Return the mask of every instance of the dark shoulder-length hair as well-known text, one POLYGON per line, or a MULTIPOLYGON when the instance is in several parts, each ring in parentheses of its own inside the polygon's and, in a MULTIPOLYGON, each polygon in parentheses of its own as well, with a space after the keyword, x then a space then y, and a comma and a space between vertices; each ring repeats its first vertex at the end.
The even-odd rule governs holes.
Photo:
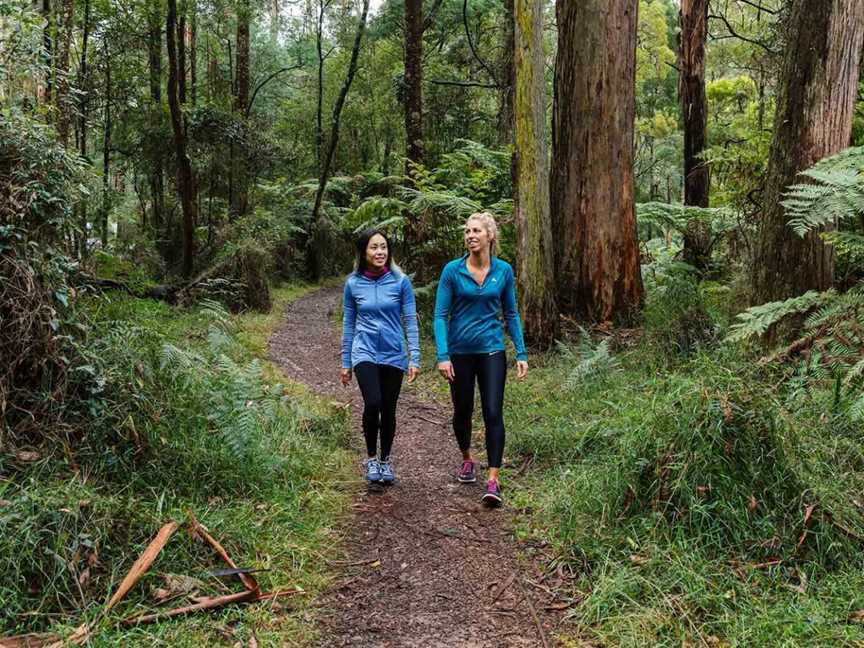
POLYGON ((397 269, 392 257, 392 244, 390 239, 386 233, 382 230, 377 228, 370 228, 361 232, 356 242, 355 272, 359 274, 363 273, 368 267, 366 256, 366 251, 370 240, 373 236, 378 235, 382 236, 385 240, 387 244, 387 258, 386 265, 393 270, 397 269))

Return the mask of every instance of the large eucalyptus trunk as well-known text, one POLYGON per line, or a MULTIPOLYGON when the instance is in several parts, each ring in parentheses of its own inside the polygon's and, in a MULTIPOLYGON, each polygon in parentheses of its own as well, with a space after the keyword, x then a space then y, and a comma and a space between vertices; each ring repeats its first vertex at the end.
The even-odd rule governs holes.
POLYGON ((554 265, 550 209, 548 159, 545 133, 546 115, 546 87, 544 71, 545 61, 543 46, 543 3, 535 0, 514 0, 515 126, 514 131, 515 199, 515 210, 518 247, 517 262, 517 275, 521 307, 526 339, 533 347, 549 348, 557 336, 557 313, 555 304, 554 265))
MULTIPOLYGON (((705 84, 705 50, 707 34, 708 0, 682 0, 679 17, 681 30, 678 61, 679 69, 679 92, 684 130, 684 205, 709 207, 709 169, 701 158, 706 143, 707 107, 705 84)), ((687 224, 684 239, 684 260, 700 269, 704 269, 710 260, 710 226, 705 221, 695 219, 687 224)))
POLYGON ((793 297, 811 289, 824 290, 832 286, 834 259, 833 248, 822 240, 819 231, 813 231, 801 238, 790 229, 781 201, 788 186, 796 181, 798 173, 823 158, 849 146, 858 83, 859 63, 864 37, 864 0, 793 0, 788 20, 786 53, 777 93, 774 131, 764 195, 759 248, 753 274, 753 303, 759 303, 793 297))
POLYGON ((175 43, 177 28, 177 9, 176 0, 168 0, 168 6, 166 28, 166 41, 169 67, 168 82, 168 98, 177 163, 177 187, 181 200, 181 207, 183 215, 183 276, 190 277, 194 267, 195 245, 195 225, 197 218, 197 204, 194 179, 190 160, 187 153, 186 136, 179 94, 179 79, 185 72, 179 65, 177 47, 175 43))
POLYGON ((556 9, 559 36, 556 69, 551 183, 553 226, 556 236, 556 271, 558 304, 563 313, 591 321, 631 321, 640 311, 643 294, 635 216, 633 158, 635 104, 635 55, 638 0, 558 0, 556 9))

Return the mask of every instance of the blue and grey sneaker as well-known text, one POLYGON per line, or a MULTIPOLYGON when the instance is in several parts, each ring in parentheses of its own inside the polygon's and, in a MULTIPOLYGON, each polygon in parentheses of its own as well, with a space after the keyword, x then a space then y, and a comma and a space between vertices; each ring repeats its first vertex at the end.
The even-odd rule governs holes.
POLYGON ((366 466, 366 478, 368 482, 375 483, 381 481, 382 478, 380 465, 376 457, 371 457, 367 459, 366 466))
POLYGON ((391 460, 387 459, 389 460, 379 462, 380 472, 380 478, 383 483, 388 485, 393 483, 396 479, 391 460))

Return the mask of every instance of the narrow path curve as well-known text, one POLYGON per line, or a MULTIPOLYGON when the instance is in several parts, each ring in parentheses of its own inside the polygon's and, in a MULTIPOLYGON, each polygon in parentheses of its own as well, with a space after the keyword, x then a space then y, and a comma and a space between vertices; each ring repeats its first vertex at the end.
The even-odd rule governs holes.
MULTIPOLYGON (((341 582, 324 595, 320 609, 320 646, 406 647, 499 647, 552 645, 549 636, 557 619, 545 612, 536 590, 525 585, 514 558, 514 544, 506 530, 509 518, 506 510, 490 511, 479 505, 482 484, 464 485, 455 481, 458 456, 447 420, 450 414, 440 406, 418 400, 406 384, 399 402, 397 435, 393 455, 399 481, 392 488, 359 489, 354 507, 357 513, 348 532, 350 556, 341 582)), ((355 382, 346 390, 336 381, 340 359, 337 332, 330 318, 339 305, 339 289, 322 289, 288 305, 283 326, 270 341, 270 355, 291 378, 304 382, 320 394, 352 403, 354 430, 358 430, 362 402, 355 382)), ((356 446, 361 447, 359 431, 356 446)))

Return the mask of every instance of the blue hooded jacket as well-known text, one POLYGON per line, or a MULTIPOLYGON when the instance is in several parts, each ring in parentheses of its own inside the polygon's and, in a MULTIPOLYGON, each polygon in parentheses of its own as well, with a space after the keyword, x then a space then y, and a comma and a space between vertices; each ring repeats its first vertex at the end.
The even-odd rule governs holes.
POLYGON ((492 353, 505 350, 501 313, 516 351, 516 360, 528 360, 515 293, 513 268, 508 263, 494 256, 490 259, 490 269, 482 285, 478 285, 468 270, 467 255, 449 262, 444 268, 438 284, 433 325, 438 362, 450 361, 450 354, 477 354, 492 353))
POLYGON ((352 368, 362 362, 395 366, 405 371, 408 367, 410 350, 410 366, 419 367, 420 356, 419 337, 414 293, 409 278, 398 270, 393 269, 381 277, 372 279, 355 272, 349 276, 345 282, 343 308, 342 368, 352 368), (407 331, 407 351, 404 331, 407 331))

